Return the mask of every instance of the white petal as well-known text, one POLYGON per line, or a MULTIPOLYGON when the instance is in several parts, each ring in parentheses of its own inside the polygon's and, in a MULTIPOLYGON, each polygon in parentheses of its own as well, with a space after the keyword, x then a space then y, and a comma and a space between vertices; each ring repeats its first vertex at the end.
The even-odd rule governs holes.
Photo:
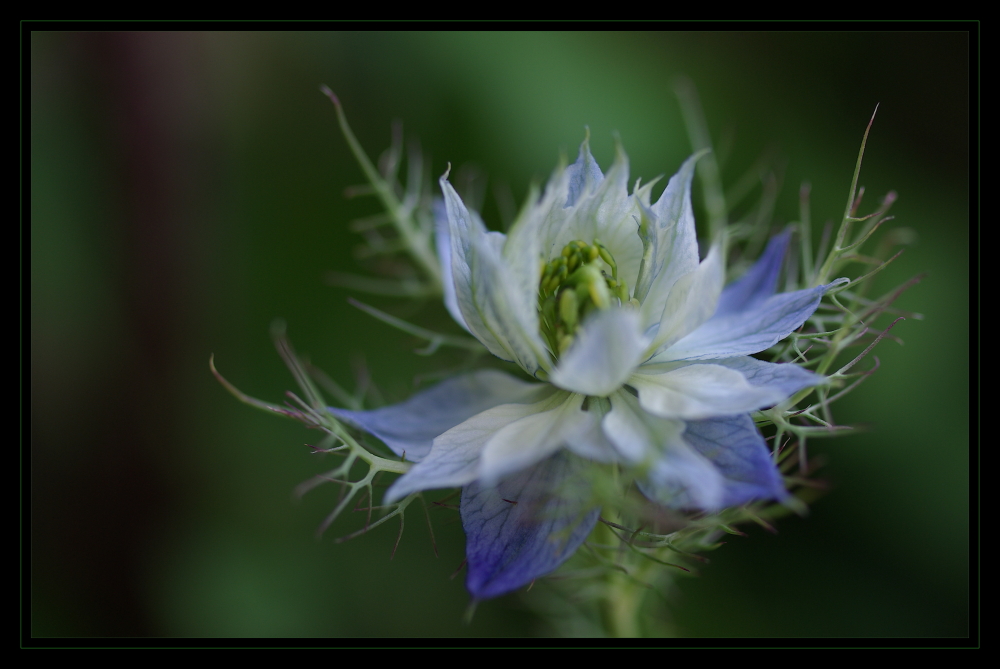
POLYGON ((679 440, 684 428, 683 422, 659 417, 648 413, 640 407, 636 398, 626 391, 620 390, 610 396, 612 410, 604 417, 603 428, 606 435, 624 459, 635 464, 652 463, 662 451, 665 444, 679 440))
POLYGON ((433 208, 435 220, 435 242, 440 264, 442 269, 442 279, 445 305, 454 320, 466 330, 472 333, 464 318, 458 304, 452 266, 451 237, 449 218, 444 200, 435 200, 433 208))
POLYGON ((509 424, 497 431, 483 449, 477 478, 485 486, 493 486, 505 476, 529 467, 550 455, 588 429, 588 415, 580 410, 584 398, 581 394, 557 393, 548 402, 546 411, 527 416, 509 424))
POLYGON ((551 395, 540 401, 529 404, 504 404, 482 412, 454 427, 435 438, 429 454, 406 473, 394 482, 385 495, 385 503, 391 503, 413 492, 422 490, 463 486, 475 480, 478 476, 483 450, 489 441, 507 426, 561 404, 567 394, 555 390, 551 395))
POLYGON ((596 397, 606 396, 621 386, 640 362, 645 351, 646 341, 639 328, 639 317, 635 310, 627 308, 613 308, 597 312, 582 325, 575 341, 551 374, 551 382, 564 389, 596 397))
POLYGON ((588 407, 586 411, 586 429, 566 444, 567 449, 579 456, 588 460, 605 463, 616 462, 620 460, 619 454, 613 443, 609 440, 603 429, 603 419, 611 409, 610 401, 606 398, 590 397, 588 401, 588 407))
POLYGON ((691 200, 691 185, 696 161, 704 153, 699 153, 690 157, 670 180, 659 200, 646 214, 649 221, 648 237, 644 247, 644 258, 634 295, 641 303, 642 322, 644 327, 660 322, 669 292, 680 277, 695 270, 699 264, 695 222, 691 200))
POLYGON ((684 275, 675 282, 668 296, 656 336, 649 348, 651 353, 667 348, 706 322, 714 312, 724 283, 724 261, 720 246, 714 244, 707 257, 695 270, 684 275))
POLYGON ((635 373, 627 382, 638 391, 640 403, 644 409, 659 416, 687 420, 695 420, 746 413, 776 404, 789 396, 778 386, 753 386, 740 372, 720 365, 708 364, 694 364, 660 374, 635 373))
MULTIPOLYGON (((467 209, 449 183, 441 178, 440 185, 444 193, 450 232, 452 277, 457 305, 466 326, 493 354, 502 359, 516 362, 531 375, 541 366, 548 366, 544 345, 538 332, 537 308, 534 302, 535 287, 530 294, 525 294, 524 279, 519 280, 500 254, 505 237, 499 233, 488 233, 478 217, 467 209)), ((534 272, 536 284, 538 265, 536 261, 534 272)))

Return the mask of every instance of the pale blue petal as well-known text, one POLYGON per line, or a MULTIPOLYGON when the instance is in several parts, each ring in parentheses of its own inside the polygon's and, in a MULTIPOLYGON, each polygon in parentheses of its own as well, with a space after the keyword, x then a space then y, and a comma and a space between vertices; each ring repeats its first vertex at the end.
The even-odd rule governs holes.
POLYGON ((530 401, 546 386, 539 384, 532 384, 496 370, 481 370, 447 380, 415 395, 402 403, 369 411, 355 411, 330 407, 329 411, 346 422, 379 438, 396 454, 412 462, 419 462, 429 453, 434 438, 481 412, 502 404, 530 401))
POLYGON ((738 280, 730 284, 723 289, 716 312, 712 317, 718 317, 745 311, 758 305, 775 294, 781 266, 786 253, 791 232, 786 230, 770 240, 765 251, 755 264, 738 280))
POLYGON ((585 479, 579 474, 586 463, 567 453, 559 453, 528 469, 504 480, 497 487, 486 487, 474 482, 463 489, 461 501, 461 517, 466 536, 467 572, 466 587, 476 600, 496 597, 526 585, 554 570, 571 556, 588 536, 598 520, 600 510, 592 505, 585 479))
POLYGON ((724 507, 737 506, 753 500, 764 499, 782 500, 788 496, 779 472, 764 439, 748 414, 688 423, 684 439, 703 456, 708 458, 725 479, 724 507))
POLYGON ((389 504, 411 493, 423 490, 464 486, 479 477, 482 451, 490 440, 510 424, 561 405, 566 394, 546 386, 535 392, 539 394, 548 393, 547 397, 531 403, 517 403, 503 404, 486 410, 453 427, 435 438, 429 453, 392 484, 385 494, 385 503, 389 504))
POLYGON ((666 188, 655 205, 645 212, 649 224, 643 259, 634 295, 642 303, 643 325, 647 326, 660 322, 670 289, 681 276, 693 271, 698 267, 699 261, 694 215, 691 200, 691 184, 697 159, 703 154, 699 153, 690 157, 670 180, 666 188))
POLYGON ((564 207, 571 207, 586 193, 592 192, 603 179, 604 175, 590 152, 589 134, 580 147, 578 158, 575 163, 566 168, 566 176, 568 183, 568 192, 564 207))
POLYGON ((801 326, 816 309, 824 293, 832 288, 843 284, 848 279, 840 279, 827 285, 798 291, 778 294, 743 312, 713 317, 685 337, 656 355, 648 362, 655 363, 684 360, 702 360, 737 357, 766 350, 801 326))
POLYGON ((594 417, 580 409, 585 396, 558 391, 544 406, 545 410, 522 418, 507 425, 495 432, 483 449, 476 478, 485 485, 492 485, 509 475, 529 467, 544 459, 588 431, 594 417))
POLYGON ((442 278, 445 306, 454 320, 467 331, 471 331, 464 318, 458 305, 452 267, 450 226, 444 199, 434 199, 433 209, 435 224, 435 237, 436 247, 442 271, 442 278))
POLYGON ((557 367, 551 374, 551 383, 564 389, 590 396, 605 397, 622 385, 642 359, 647 342, 640 329, 638 312, 630 308, 612 308, 597 312, 585 322, 578 332, 576 340, 562 357, 557 367))

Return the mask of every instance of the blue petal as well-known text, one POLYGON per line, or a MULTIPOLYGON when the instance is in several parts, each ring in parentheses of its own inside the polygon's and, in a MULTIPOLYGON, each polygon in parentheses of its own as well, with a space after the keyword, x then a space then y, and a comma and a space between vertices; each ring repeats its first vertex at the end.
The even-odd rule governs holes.
POLYGON ((763 438, 748 414, 687 423, 683 438, 686 448, 667 448, 661 457, 651 468, 648 480, 639 483, 639 489, 649 498, 668 507, 712 511, 761 499, 783 499, 787 497, 781 478, 763 438), (704 470, 705 465, 711 469, 711 475, 704 470))
POLYGON ((481 370, 445 381, 399 404, 370 411, 353 411, 330 407, 329 411, 339 418, 378 437, 395 453, 401 457, 405 451, 407 460, 417 462, 423 459, 430 450, 434 438, 475 415, 499 405, 524 401, 544 385, 527 383, 497 370, 481 370))
POLYGON ((702 360, 727 358, 751 354, 766 350, 801 326, 816 309, 825 292, 844 283, 848 279, 839 279, 827 285, 774 295, 755 306, 741 312, 715 315, 688 335, 654 357, 648 362, 653 363, 687 360, 702 360))
POLYGON ((701 454, 710 460, 725 479, 724 506, 737 506, 756 499, 784 499, 789 495, 784 487, 780 473, 762 436, 748 414, 687 423, 684 439, 701 454))
POLYGON ((773 388, 779 390, 786 396, 790 396, 802 389, 827 383, 827 378, 791 363, 772 363, 763 361, 747 356, 713 361, 713 363, 727 367, 741 373, 752 386, 773 388))
POLYGON ((720 297, 714 318, 745 311, 760 304, 775 293, 780 269, 787 250, 791 232, 785 231, 771 239, 765 251, 758 261, 738 280, 725 287, 720 297))
POLYGON ((600 508, 591 508, 587 485, 580 475, 584 461, 562 451, 535 466, 506 479, 495 487, 485 487, 475 482, 462 489, 461 516, 467 539, 467 588, 475 599, 487 599, 505 594, 551 572, 570 557, 588 536, 598 520, 600 508))

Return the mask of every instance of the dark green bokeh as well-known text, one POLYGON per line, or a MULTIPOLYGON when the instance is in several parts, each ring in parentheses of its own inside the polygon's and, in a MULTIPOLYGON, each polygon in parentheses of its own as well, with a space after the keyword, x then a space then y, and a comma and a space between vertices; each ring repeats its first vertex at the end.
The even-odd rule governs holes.
MULTIPOLYGON (((776 222, 796 219, 798 184, 810 180, 816 225, 840 217, 862 132, 876 103, 880 105, 862 175, 869 206, 891 188, 899 192, 895 223, 916 229, 919 239, 879 280, 883 291, 923 271, 928 276, 897 302, 927 319, 902 321, 893 332, 906 341, 880 344, 881 371, 834 408, 839 422, 869 424, 864 434, 809 444, 832 488, 805 519, 785 519, 776 537, 754 530, 716 552, 701 578, 682 581, 671 614, 680 633, 695 636, 966 636, 968 628, 969 448, 968 420, 969 40, 965 33, 760 33, 708 33, 360 33, 332 34, 34 33, 31 38, 31 632, 38 636, 529 636, 545 630, 516 594, 480 605, 471 627, 460 622, 467 599, 460 577, 448 580, 464 556, 458 514, 435 509, 436 560, 421 513, 410 513, 399 550, 390 562, 397 525, 338 546, 330 539, 358 527, 355 519, 338 522, 321 542, 312 533, 336 501, 336 488, 320 489, 293 504, 293 487, 323 469, 304 444, 317 435, 237 404, 208 374, 209 353, 229 380, 253 395, 278 402, 293 384, 267 336, 271 320, 282 316, 298 349, 347 386, 363 366, 389 401, 407 397, 415 379, 457 361, 414 356, 415 342, 346 305, 349 291, 324 284, 326 271, 359 271, 348 220, 377 211, 374 201, 344 199, 343 189, 362 180, 318 85, 336 90, 361 142, 374 157, 388 145, 390 124, 398 118, 432 156, 434 173, 473 162, 520 201, 531 178, 546 178, 561 151, 572 157, 588 125, 595 155, 606 167, 617 131, 630 157, 633 177, 672 173, 690 151, 671 84, 682 73, 696 83, 714 136, 734 138, 724 174, 732 182, 767 148, 775 147, 784 171, 776 222)), ((444 311, 431 303, 415 316, 432 320, 444 311)), ((491 189, 485 219, 500 222, 491 189)))

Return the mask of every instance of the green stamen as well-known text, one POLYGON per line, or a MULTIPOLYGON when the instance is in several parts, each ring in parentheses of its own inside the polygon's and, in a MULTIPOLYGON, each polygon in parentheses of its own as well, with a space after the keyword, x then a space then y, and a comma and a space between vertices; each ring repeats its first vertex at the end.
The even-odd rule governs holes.
POLYGON ((572 345, 576 331, 586 316, 595 309, 605 309, 615 304, 631 304, 627 283, 618 277, 618 267, 609 249, 599 239, 594 239, 592 245, 577 239, 569 242, 553 260, 543 262, 539 287, 540 331, 553 355, 556 359, 572 345), (601 268, 603 262, 612 270, 610 278, 601 268))

